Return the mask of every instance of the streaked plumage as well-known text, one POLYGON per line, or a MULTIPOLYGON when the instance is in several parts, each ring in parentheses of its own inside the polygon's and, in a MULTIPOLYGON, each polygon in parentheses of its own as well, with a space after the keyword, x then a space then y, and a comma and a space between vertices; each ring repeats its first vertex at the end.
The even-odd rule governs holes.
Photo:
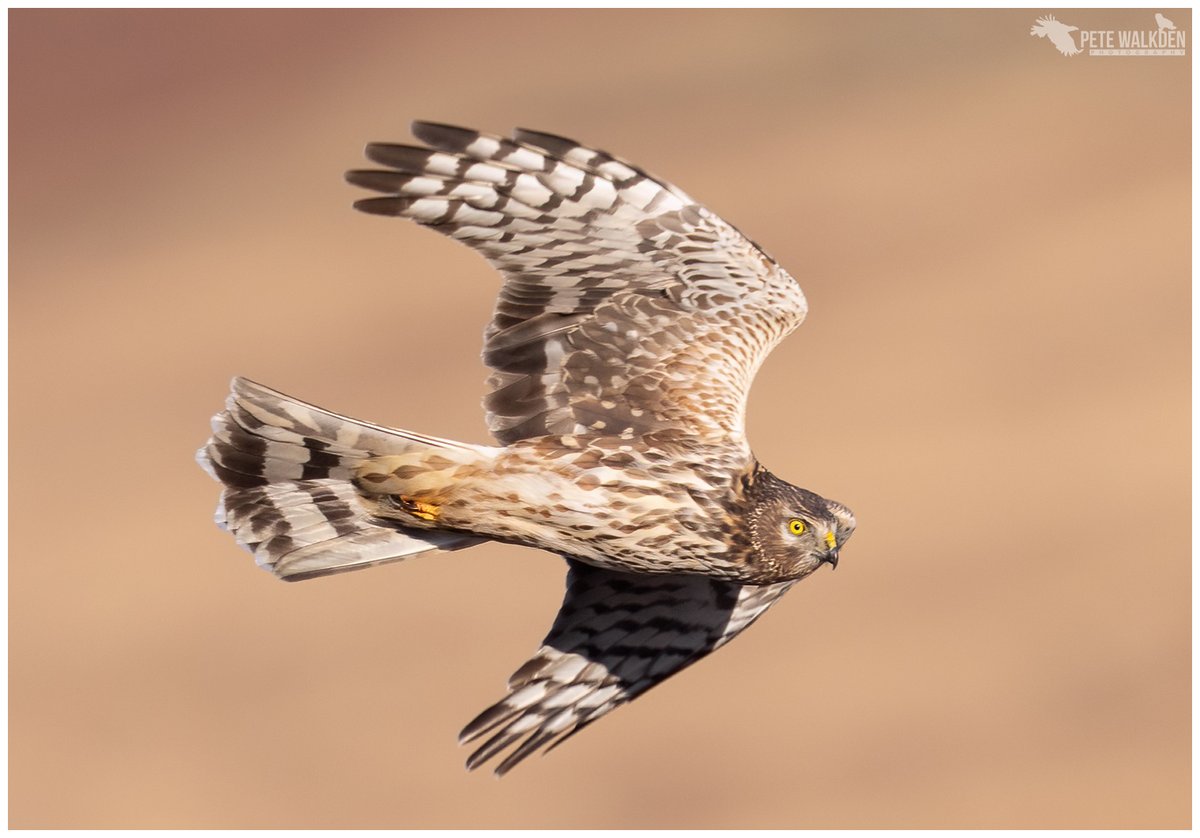
POLYGON ((348 172, 349 182, 386 194, 355 203, 365 212, 411 218, 479 250, 505 277, 482 355, 492 371, 485 406, 497 447, 472 445, 376 426, 322 410, 239 378, 199 460, 225 487, 216 518, 266 568, 286 580, 302 579, 494 540, 538 547, 564 555, 570 567, 563 607, 541 650, 510 679, 509 694, 465 728, 464 742, 490 735, 467 761, 470 768, 498 756, 500 774, 539 748, 554 744, 733 638, 797 581, 836 557, 855 525, 848 508, 776 479, 756 461, 744 436, 744 411, 750 383, 768 351, 802 321, 808 308, 797 282, 739 232, 680 191, 611 156, 550 135, 518 130, 512 140, 430 123, 414 123, 414 133, 431 147, 371 144, 366 155, 385 169, 348 172))

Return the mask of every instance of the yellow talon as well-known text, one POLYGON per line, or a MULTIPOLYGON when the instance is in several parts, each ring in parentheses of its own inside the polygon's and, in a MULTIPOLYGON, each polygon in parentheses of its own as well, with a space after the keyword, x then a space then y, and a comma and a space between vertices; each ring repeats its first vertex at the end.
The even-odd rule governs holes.
POLYGON ((439 506, 431 504, 412 498, 401 496, 400 501, 405 511, 415 516, 428 521, 434 521, 440 510, 439 506))

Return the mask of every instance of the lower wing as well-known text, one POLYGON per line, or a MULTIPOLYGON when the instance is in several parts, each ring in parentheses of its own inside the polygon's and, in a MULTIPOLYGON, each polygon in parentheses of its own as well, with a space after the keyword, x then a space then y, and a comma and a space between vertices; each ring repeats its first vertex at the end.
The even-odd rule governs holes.
POLYGON ((630 574, 596 568, 570 558, 565 599, 552 628, 538 652, 509 679, 509 694, 475 718, 459 735, 462 742, 471 742, 492 733, 469 757, 467 767, 473 769, 511 748, 494 770, 500 776, 543 746, 547 751, 592 722, 728 642, 749 625, 793 585, 792 581, 761 586, 741 585, 698 576, 630 574))

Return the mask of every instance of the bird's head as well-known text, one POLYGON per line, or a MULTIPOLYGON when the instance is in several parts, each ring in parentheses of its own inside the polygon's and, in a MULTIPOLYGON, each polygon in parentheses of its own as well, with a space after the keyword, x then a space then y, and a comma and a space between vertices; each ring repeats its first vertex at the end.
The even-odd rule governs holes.
POLYGON ((747 493, 750 502, 749 527, 755 562, 767 565, 792 578, 801 578, 813 572, 824 562, 836 568, 840 551, 855 529, 855 518, 846 506, 780 480, 764 469, 759 469, 747 493))

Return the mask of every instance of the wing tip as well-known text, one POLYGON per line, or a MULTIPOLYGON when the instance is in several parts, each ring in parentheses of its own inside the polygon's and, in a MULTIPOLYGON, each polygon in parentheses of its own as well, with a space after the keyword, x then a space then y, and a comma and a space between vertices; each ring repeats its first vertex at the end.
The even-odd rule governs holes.
POLYGON ((364 148, 364 155, 373 162, 394 169, 411 173, 422 173, 433 151, 427 148, 403 144, 382 142, 369 142, 364 148))
POLYGON ((586 148, 580 142, 572 138, 527 128, 517 127, 513 132, 514 139, 524 144, 550 152, 556 156, 573 149, 578 149, 586 148))
POLYGON ((389 171, 374 169, 353 169, 346 171, 343 175, 344 180, 351 185, 377 192, 395 194, 400 190, 405 176, 393 171, 389 171))
POLYGON ((460 745, 465 745, 477 739, 517 712, 518 711, 508 706, 507 697, 482 711, 473 719, 465 725, 458 735, 458 741, 460 745))
POLYGON ((457 150, 468 145, 481 135, 478 131, 451 124, 425 120, 413 120, 410 125, 410 131, 414 137, 434 147, 441 148, 449 148, 457 150))
POLYGON ((371 215, 390 216, 401 216, 407 203, 396 197, 374 197, 355 200, 352 205, 354 209, 371 215))

